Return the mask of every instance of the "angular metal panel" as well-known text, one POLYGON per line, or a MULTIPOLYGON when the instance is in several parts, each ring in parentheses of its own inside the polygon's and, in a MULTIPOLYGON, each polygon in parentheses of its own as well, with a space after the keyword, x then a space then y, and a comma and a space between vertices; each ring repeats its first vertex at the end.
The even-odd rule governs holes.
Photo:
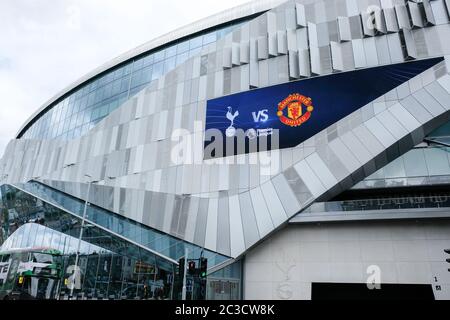
POLYGON ((240 51, 239 55, 241 64, 248 64, 250 61, 250 46, 249 42, 241 42, 239 47, 240 51))
POLYGON ((375 20, 375 16, 374 13, 369 13, 363 12, 362 14, 361 12, 361 17, 363 33, 364 36, 369 37, 375 36, 376 30, 375 20))
POLYGON ((206 229, 208 216, 208 207, 209 199, 207 198, 201 198, 200 200, 197 217, 195 228, 194 242, 198 245, 203 246, 204 246, 205 242, 206 229))
POLYGON ((254 244, 261 238, 258 229, 254 211, 251 201, 250 194, 248 191, 243 193, 239 194, 239 203, 241 211, 242 224, 244 233, 245 244, 246 248, 250 247, 254 244))
POLYGON ((287 50, 290 51, 296 51, 298 50, 297 37, 297 32, 295 29, 289 30, 288 29, 286 34, 287 36, 287 50))
POLYGON ((287 38, 286 31, 277 31, 277 53, 283 55, 287 54, 287 38))
POLYGON ((338 17, 337 21, 338 23, 338 30, 339 40, 342 41, 348 41, 352 40, 352 36, 350 26, 350 21, 348 17, 338 17))
POLYGON ((407 7, 403 4, 399 4, 395 5, 395 10, 399 27, 401 29, 411 29, 412 25, 411 24, 407 7))
POLYGON ((208 219, 206 223, 205 244, 205 248, 215 251, 217 250, 217 220, 219 204, 219 198, 210 198, 208 205, 208 219))
POLYGON ((387 32, 387 27, 385 19, 384 11, 380 9, 376 9, 378 10, 374 10, 375 27, 378 34, 386 34, 387 32))
POLYGON ((426 109, 435 117, 439 115, 445 110, 443 106, 441 106, 425 89, 421 89, 413 93, 414 98, 416 98, 419 103, 426 109))
POLYGON ((310 54, 309 50, 305 49, 307 50, 300 50, 298 54, 299 56, 299 66, 300 76, 303 77, 310 77, 311 75, 311 69, 310 54))
POLYGON ((228 69, 232 67, 232 49, 231 47, 227 47, 223 49, 223 58, 222 63, 223 69, 228 69))
POLYGON ((386 128, 376 117, 373 117, 364 123, 364 124, 368 129, 382 144, 385 148, 387 148, 394 144, 396 141, 395 137, 386 128))
POLYGON ((241 61, 240 56, 240 44, 238 43, 232 43, 232 53, 231 57, 232 66, 239 66, 241 61))
POLYGON ((274 225, 270 214, 267 207, 260 187, 250 190, 251 199, 255 213, 255 216, 258 227, 259 232, 261 237, 263 237, 269 233, 270 231, 274 229, 274 225))
MULTIPOLYGON (((304 159, 308 164, 309 166, 322 183, 327 189, 330 189, 335 186, 338 182, 334 175, 331 172, 327 166, 317 153, 314 153, 311 155, 304 159)), ((303 179, 305 183, 307 182, 303 179)))
POLYGON ((278 45, 277 38, 277 34, 276 32, 268 35, 268 49, 269 57, 276 57, 278 54, 278 45))
POLYGON ((422 16, 422 11, 420 7, 419 3, 414 2, 412 1, 408 1, 407 3, 407 7, 409 10, 413 27, 419 27, 421 28, 425 26, 424 21, 424 16, 422 16))
POLYGON ((289 75, 290 79, 297 79, 300 77, 299 62, 298 52, 290 50, 288 54, 289 71, 289 75))
POLYGON ((297 212, 300 205, 293 191, 290 187, 284 175, 280 174, 273 178, 272 181, 273 185, 284 208, 287 215, 291 216, 297 212))
POLYGON ((369 162, 369 160, 373 158, 372 154, 369 151, 365 145, 361 143, 361 142, 355 135, 353 131, 348 131, 348 132, 343 135, 342 134, 341 140, 353 154, 361 164, 365 164, 365 163, 369 162))
POLYGON ((393 7, 389 7, 391 8, 383 8, 386 25, 386 31, 389 32, 397 32, 399 31, 399 27, 396 14, 395 12, 395 8, 393 7))
POLYGON ((406 129, 396 120, 388 110, 384 110, 384 111, 376 115, 376 117, 390 133, 394 136, 396 140, 400 140, 402 138, 408 133, 406 129))
POLYGON ((363 68, 367 66, 366 56, 364 50, 363 40, 361 39, 355 39, 357 40, 352 40, 352 47, 355 65, 355 68, 363 68))
POLYGON ((296 19, 298 27, 306 27, 308 22, 307 19, 305 10, 305 6, 302 4, 297 3, 295 4, 296 8, 296 15, 297 19, 296 19))
POLYGON ((217 251, 218 251, 226 255, 230 255, 231 251, 230 238, 230 229, 229 206, 229 198, 226 192, 221 192, 219 197, 218 204, 217 230, 217 251))
POLYGON ((245 243, 243 229, 241 213, 238 195, 234 195, 229 197, 229 202, 230 224, 230 250, 232 256, 236 256, 244 252, 245 248, 245 243))
POLYGON ((314 197, 311 191, 302 179, 294 167, 289 167, 284 171, 283 175, 287 182, 289 187, 292 189, 293 193, 301 207, 305 207, 314 197))
POLYGON ((400 103, 396 103, 395 105, 391 106, 388 110, 396 119, 399 122, 410 132, 412 132, 418 128, 419 128, 421 124, 415 119, 413 115, 406 110, 400 103))
POLYGON ((328 74, 332 72, 332 68, 331 49, 330 45, 322 47, 310 47, 311 61, 311 71, 313 74, 320 75, 328 74))
POLYGON ((413 58, 413 59, 417 58, 417 52, 415 42, 413 36, 412 31, 407 29, 402 29, 404 30, 400 30, 399 35, 400 33, 400 38, 402 41, 402 48, 404 48, 404 54, 405 58, 413 58))
POLYGON ((328 146, 334 153, 339 159, 349 172, 354 172, 357 168, 361 166, 361 165, 357 159, 345 145, 340 138, 338 138, 331 141, 328 145, 328 146))
POLYGON ((424 13, 425 15, 425 19, 426 25, 435 25, 436 23, 435 17, 433 11, 430 1, 431 0, 422 0, 422 4, 424 13))
POLYGON ((281 202, 271 181, 269 181, 261 185, 261 190, 265 199, 266 204, 272 219, 275 228, 282 224, 287 219, 286 213, 281 202))

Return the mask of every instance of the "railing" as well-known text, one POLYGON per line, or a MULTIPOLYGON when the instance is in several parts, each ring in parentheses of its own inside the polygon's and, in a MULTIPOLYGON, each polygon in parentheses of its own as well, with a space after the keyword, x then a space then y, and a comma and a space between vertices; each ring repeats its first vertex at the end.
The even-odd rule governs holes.
POLYGON ((413 196, 397 198, 361 199, 363 200, 350 200, 331 202, 314 203, 314 204, 304 211, 304 213, 333 212, 358 211, 377 210, 402 209, 438 208, 450 208, 450 195, 444 195, 428 196, 413 196))
POLYGON ((356 190, 365 189, 381 189, 395 187, 408 187, 412 186, 435 185, 450 184, 450 175, 436 175, 432 176, 410 177, 383 178, 373 179, 366 179, 356 184, 352 189, 356 190))

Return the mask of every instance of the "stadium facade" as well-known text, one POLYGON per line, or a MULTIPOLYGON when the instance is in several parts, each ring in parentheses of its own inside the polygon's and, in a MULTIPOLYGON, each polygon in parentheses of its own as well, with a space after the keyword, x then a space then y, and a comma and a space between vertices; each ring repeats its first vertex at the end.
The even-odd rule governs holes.
MULTIPOLYGON (((0 215, 2 251, 30 247, 48 247, 62 251, 72 266, 87 201, 83 238, 80 253, 81 281, 72 287, 82 297, 127 298, 140 295, 142 286, 149 285, 155 298, 180 299, 179 259, 188 254, 188 259, 208 258, 206 289, 196 276, 188 275, 188 298, 227 299, 307 299, 361 297, 405 297, 450 299, 449 255, 443 250, 450 249, 450 0, 297 0, 293 1, 256 1, 215 15, 151 41, 103 65, 54 96, 25 122, 15 138, 9 143, 0 162, 2 206, 0 215)), ((62 297, 67 290, 67 280, 60 289, 62 297)))

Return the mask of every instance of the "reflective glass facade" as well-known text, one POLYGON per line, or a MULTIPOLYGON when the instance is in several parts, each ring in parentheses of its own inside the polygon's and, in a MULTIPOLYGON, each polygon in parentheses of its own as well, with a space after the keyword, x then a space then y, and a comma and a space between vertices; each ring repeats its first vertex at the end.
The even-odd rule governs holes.
POLYGON ((69 140, 83 135, 107 115, 117 108, 130 97, 142 89, 152 81, 157 79, 200 52, 202 48, 215 42, 245 22, 237 22, 220 27, 215 30, 206 32, 188 39, 184 39, 168 46, 156 49, 146 54, 128 61, 116 68, 110 70, 80 86, 49 108, 49 110, 36 119, 28 129, 20 134, 18 138, 37 139, 54 139, 69 140))
MULTIPOLYGON (((75 296, 82 299, 181 299, 181 287, 177 264, 158 255, 147 249, 140 243, 129 242, 155 237, 154 232, 134 226, 134 235, 125 231, 133 227, 127 227, 127 221, 117 221, 113 215, 107 217, 90 206, 87 215, 87 221, 81 242, 79 263, 80 271, 80 281, 75 281, 75 296), (103 217, 109 220, 108 229, 101 225, 103 217), (109 232, 121 231, 120 235, 109 232), (112 226, 121 226, 120 230, 112 226)), ((67 212, 50 203, 41 199, 42 191, 38 197, 13 186, 2 185, 1 189, 0 216, 0 251, 29 248, 47 248, 60 251, 63 255, 64 279, 69 279, 73 274, 82 218, 75 214, 67 212)), ((211 281, 208 276, 207 291, 210 299, 224 298, 222 290, 226 289, 227 299, 239 299, 241 295, 241 263, 237 262, 211 274, 211 281)), ((203 254, 211 264, 223 262, 226 260, 214 258, 212 252, 197 250, 193 246, 189 246, 192 260, 203 254)), ((190 286, 188 290, 188 299, 198 299, 200 285, 198 279, 188 276, 190 286)), ((184 254, 184 247, 179 250, 173 250, 180 246, 173 246, 174 240, 168 240, 169 236, 159 235, 159 245, 172 245, 171 253, 184 254)), ((59 290, 60 299, 66 299, 70 291, 66 280, 59 290)), ((76 211, 76 204, 67 202, 65 204, 76 211)), ((160 246, 161 253, 167 252, 160 246)), ((52 195, 54 200, 57 195, 52 195)))
MULTIPOLYGON (((169 299, 173 297, 173 293, 176 265, 151 253, 143 248, 126 241, 95 225, 88 223, 85 227, 80 248, 80 281, 75 281, 74 293, 79 297, 108 298, 113 299, 126 298, 144 298, 144 284, 151 288, 151 294, 147 292, 147 298, 152 298, 156 294, 159 299, 169 299)), ((64 261, 64 279, 72 277, 75 263, 75 255, 78 245, 81 223, 81 219, 11 186, 2 185, 1 189, 2 195, 2 205, 0 217, 3 243, 2 250, 44 247, 59 250, 63 253, 64 261)), ((67 281, 63 281, 60 290, 62 296, 69 292, 67 281)))
MULTIPOLYGON (((193 257, 199 257, 202 253, 208 260, 209 267, 216 265, 228 260, 228 258, 219 254, 209 251, 176 238, 119 215, 90 204, 87 209, 87 219, 91 222, 117 235, 160 254, 176 261, 185 254, 185 248, 187 248, 193 257)), ((36 182, 30 182, 26 184, 17 184, 16 188, 33 195, 45 201, 49 204, 54 206, 63 208, 72 214, 76 216, 82 217, 85 202, 44 185, 36 182)))
POLYGON ((431 133, 426 139, 427 143, 411 150, 374 173, 356 185, 352 189, 401 187, 427 185, 450 184, 450 147, 446 146, 446 141, 450 143, 450 121, 431 133))

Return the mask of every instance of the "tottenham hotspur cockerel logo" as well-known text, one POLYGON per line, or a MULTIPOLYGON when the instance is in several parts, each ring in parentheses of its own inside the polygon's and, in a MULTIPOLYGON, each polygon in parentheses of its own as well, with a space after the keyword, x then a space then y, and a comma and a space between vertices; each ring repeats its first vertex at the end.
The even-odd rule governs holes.
POLYGON ((234 120, 238 115, 239 117, 239 111, 232 112, 232 108, 230 107, 228 107, 228 111, 226 115, 226 118, 231 122, 230 126, 226 129, 225 133, 227 137, 231 137, 235 136, 236 130, 234 127, 234 120))

